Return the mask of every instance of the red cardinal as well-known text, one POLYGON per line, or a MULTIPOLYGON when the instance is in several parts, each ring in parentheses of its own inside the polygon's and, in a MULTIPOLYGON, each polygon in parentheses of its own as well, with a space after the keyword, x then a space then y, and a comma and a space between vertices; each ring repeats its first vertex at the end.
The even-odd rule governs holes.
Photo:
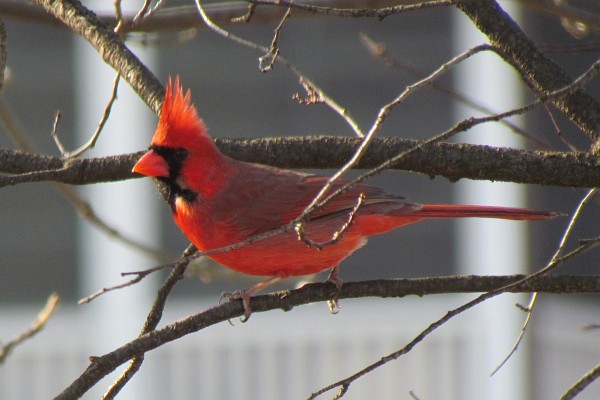
MULTIPOLYGON (((156 178, 160 189, 171 208, 174 220, 197 249, 204 252, 241 242, 253 236, 285 226, 299 216, 327 181, 325 177, 238 161, 225 156, 218 150, 191 101, 191 92, 184 93, 177 77, 173 86, 169 78, 160 118, 148 152, 142 156, 133 168, 133 172, 156 178)), ((243 300, 246 320, 251 312, 249 296, 270 284, 287 277, 311 274, 332 268, 330 279, 340 287, 341 282, 337 277, 337 267, 340 262, 366 243, 369 236, 376 235, 425 219, 444 218, 480 217, 519 220, 540 220, 553 218, 558 214, 517 208, 457 205, 422 204, 405 202, 403 198, 385 193, 382 189, 364 184, 357 184, 310 215, 303 225, 303 241, 293 229, 230 251, 209 254, 210 258, 232 269, 249 275, 270 276, 268 280, 232 295, 243 300), (319 249, 306 243, 328 242, 349 221, 351 222, 336 241, 319 249)), ((339 180, 331 186, 334 191, 348 181, 339 180)))

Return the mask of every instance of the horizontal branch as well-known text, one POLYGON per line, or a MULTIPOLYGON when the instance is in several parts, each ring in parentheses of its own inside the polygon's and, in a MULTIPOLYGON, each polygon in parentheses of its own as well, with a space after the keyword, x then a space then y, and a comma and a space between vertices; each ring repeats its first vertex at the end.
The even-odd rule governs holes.
MULTIPOLYGON (((195 6, 164 7, 149 18, 144 18, 134 25, 133 21, 136 13, 125 13, 122 33, 141 32, 147 33, 156 32, 181 31, 191 29, 205 29, 205 25, 199 15, 195 6)), ((359 17, 379 18, 395 13, 404 12, 401 5, 409 5, 416 9, 428 7, 414 6, 414 0, 312 0, 308 9, 297 8, 294 16, 311 16, 319 12, 323 13, 332 8, 341 7, 345 9, 363 10, 363 14, 353 15, 359 17), (383 10, 376 10, 383 7, 383 10)), ((30 22, 50 25, 61 26, 60 22, 53 18, 42 10, 21 0, 2 0, 0 4, 0 16, 11 17, 30 22)), ((224 1, 219 3, 206 4, 205 9, 212 20, 220 26, 228 26, 234 24, 234 20, 247 13, 249 3, 245 1, 224 1)), ((285 10, 277 1, 270 4, 264 4, 253 13, 252 22, 257 23, 265 23, 275 21, 283 16, 285 10)), ((115 26, 117 21, 111 9, 111 13, 101 11, 97 17, 108 26, 115 26)), ((113 5, 107 2, 107 6, 113 5)))
MULTIPOLYGON (((124 24, 122 32, 136 32, 145 33, 175 31, 180 31, 193 28, 198 29, 205 28, 195 6, 177 6, 173 7, 165 7, 158 12, 134 25, 133 20, 135 13, 124 13, 124 24)), ((350 9, 360 9, 371 10, 384 7, 392 8, 403 5, 414 5, 417 1, 409 0, 399 0, 391 2, 387 0, 311 0, 310 4, 290 3, 294 5, 305 6, 308 10, 297 9, 294 13, 295 17, 315 16, 320 14, 350 16, 357 16, 344 10, 350 9), (335 7, 341 12, 337 14, 327 11, 335 7), (310 10, 310 6, 321 6, 310 10)), ((600 22, 596 15, 582 11, 575 7, 564 6, 557 6, 544 0, 520 0, 520 4, 543 15, 548 15, 556 19, 566 19, 580 22, 594 32, 600 32, 600 22)), ((21 0, 1 0, 0 5, 0 13, 2 17, 13 18, 28 22, 62 27, 61 23, 36 6, 21 0)), ((234 24, 233 20, 247 12, 248 1, 224 1, 223 2, 207 4, 204 6, 211 19, 220 26, 228 26, 234 24)), ((290 2, 283 2, 273 1, 270 6, 258 7, 252 17, 252 23, 265 23, 275 21, 281 18, 290 2)), ((109 12, 99 11, 98 16, 104 23, 110 26, 115 26, 117 22, 113 10, 109 12)), ((379 17, 381 14, 374 13, 369 17, 379 17)))
MULTIPOLYGON (((568 187, 600 187, 600 160, 587 153, 573 153, 523 150, 468 144, 438 143, 426 146, 403 157, 393 168, 425 174, 432 177, 440 175, 452 181, 463 178, 568 187)), ((77 185, 124 180, 138 177, 130 171, 141 153, 99 158, 63 160, 59 158, 0 148, 0 174, 0 187, 28 182, 51 181, 77 185)), ((328 136, 313 137, 292 137, 249 139, 216 139, 217 146, 227 155, 239 160, 287 168, 337 169, 351 157, 360 142, 359 138, 328 136)), ((414 147, 420 141, 395 138, 375 138, 357 168, 366 169, 373 168, 395 155, 414 147)))
MULTIPOLYGON (((122 364, 133 358, 177 339, 221 322, 243 315, 244 309, 241 301, 232 301, 165 326, 160 329, 150 332, 101 357, 93 357, 91 363, 81 375, 54 400, 79 398, 101 379, 122 364)), ((525 275, 511 276, 459 276, 428 278, 383 280, 344 283, 339 295, 339 299, 365 297, 403 297, 409 295, 421 296, 429 294, 477 292, 487 292, 524 279, 525 275)), ((329 300, 338 294, 338 288, 332 283, 317 283, 306 285, 299 289, 252 297, 252 308, 254 313, 278 309, 289 311, 296 306, 329 300)), ((583 293, 600 293, 600 277, 590 276, 547 276, 524 282, 509 291, 514 292, 583 293)))

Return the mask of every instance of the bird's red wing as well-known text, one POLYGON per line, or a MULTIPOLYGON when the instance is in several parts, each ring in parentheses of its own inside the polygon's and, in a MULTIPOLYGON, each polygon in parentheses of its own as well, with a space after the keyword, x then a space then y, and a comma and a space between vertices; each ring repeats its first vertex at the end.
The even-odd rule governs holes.
MULTIPOLYGON (((247 168, 240 169, 239 174, 236 178, 236 187, 233 194, 227 190, 223 190, 224 195, 218 200, 219 205, 215 210, 213 217, 221 222, 227 220, 236 226, 237 230, 245 237, 276 229, 290 222, 299 216, 327 182, 327 177, 319 176, 269 168, 260 165, 248 164, 247 168), (220 213, 219 210, 229 210, 225 213, 220 213), (240 210, 232 213, 231 210, 240 210)), ((402 198, 389 195, 378 188, 360 183, 333 199, 323 207, 310 215, 310 219, 321 219, 329 217, 337 217, 355 207, 361 193, 366 196, 359 212, 371 205, 377 203, 385 203, 395 206, 399 209, 404 206, 402 198)), ((340 180, 333 184, 329 193, 344 185, 347 181, 340 180)))

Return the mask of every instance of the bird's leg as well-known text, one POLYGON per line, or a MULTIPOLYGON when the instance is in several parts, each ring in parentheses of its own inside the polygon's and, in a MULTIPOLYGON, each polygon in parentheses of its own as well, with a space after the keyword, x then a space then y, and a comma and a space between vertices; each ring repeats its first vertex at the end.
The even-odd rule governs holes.
POLYGON ((241 320, 243 323, 247 321, 252 313, 250 302, 252 295, 277 282, 284 278, 280 276, 274 276, 266 280, 258 283, 249 288, 243 290, 239 290, 231 293, 225 292, 222 294, 221 298, 226 297, 230 300, 237 300, 241 298, 244 309, 244 316, 241 320))
POLYGON ((339 294, 341 290, 343 284, 343 280, 338 276, 339 270, 339 265, 332 268, 327 281, 333 283, 337 288, 337 292, 333 299, 328 300, 329 311, 333 314, 339 313, 341 307, 339 304, 339 294))

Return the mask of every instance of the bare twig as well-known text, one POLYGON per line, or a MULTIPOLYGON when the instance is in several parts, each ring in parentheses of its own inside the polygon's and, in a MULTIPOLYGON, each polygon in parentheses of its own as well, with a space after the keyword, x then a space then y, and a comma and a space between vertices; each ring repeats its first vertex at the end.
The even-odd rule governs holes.
MULTIPOLYGON (((315 204, 311 204, 303 213, 299 218, 300 220, 313 207, 317 209, 348 189, 370 177, 375 175, 388 168, 411 153, 417 151, 424 146, 446 140, 460 132, 465 131, 472 128, 473 126, 488 122, 501 120, 515 115, 519 115, 529 111, 540 105, 552 100, 557 97, 564 97, 583 87, 600 72, 600 58, 585 72, 576 79, 573 83, 541 97, 535 101, 526 105, 506 112, 484 117, 465 119, 446 131, 398 154, 362 175, 339 188, 322 200, 315 204)), ((385 119, 395 102, 399 101, 401 95, 381 110, 375 123, 366 138, 368 138, 371 133, 377 126, 377 122, 381 118, 385 119)), ((464 57, 471 52, 476 52, 480 46, 483 50, 487 45, 483 45, 472 48, 451 61, 464 57)), ((363 139, 361 145, 366 141, 363 139)))
MULTIPOLYGON (((149 246, 141 242, 127 236, 109 224, 97 214, 89 202, 85 201, 77 191, 63 184, 54 184, 53 186, 75 209, 78 215, 107 235, 136 250, 146 254, 157 260, 163 261, 169 257, 162 251, 149 246)), ((6 127, 6 131, 12 141, 28 153, 33 153, 37 151, 36 147, 28 137, 21 123, 15 114, 11 111, 9 106, 4 100, 0 98, 0 122, 6 127)), ((53 128, 54 133, 61 116, 60 111, 58 111, 55 117, 53 128)), ((73 160, 61 160, 61 163, 69 164, 73 160)), ((58 142, 59 148, 63 146, 58 142)))
POLYGON ((317 242, 309 238, 304 229, 304 222, 297 222, 294 228, 295 231, 298 236, 299 240, 301 240, 309 246, 321 250, 327 246, 335 244, 340 240, 344 233, 352 223, 357 212, 362 205, 365 198, 364 194, 362 192, 358 197, 358 198, 354 207, 348 212, 348 216, 346 222, 336 231, 332 235, 331 239, 323 242, 317 242))
MULTIPOLYGON (((385 44, 376 42, 364 32, 360 32, 360 38, 362 43, 367 49, 372 56, 383 59, 382 60, 387 64, 400 69, 405 72, 419 79, 423 78, 425 74, 413 67, 404 63, 388 54, 385 44)), ((479 103, 460 92, 439 82, 433 81, 428 85, 433 89, 448 96, 453 99, 475 110, 488 115, 492 115, 497 112, 479 103)), ((498 122, 507 127, 520 136, 536 144, 542 148, 548 149, 549 145, 545 142, 538 139, 530 135, 526 131, 510 121, 506 120, 502 120, 498 122)), ((491 51, 497 51, 493 47, 491 51)))
POLYGON ((122 30, 125 24, 125 21, 122 9, 122 0, 116 0, 114 1, 115 13, 115 18, 117 22, 114 29, 114 32, 120 36, 121 36, 122 30))
POLYGON ((594 242, 579 243, 581 244, 570 252, 562 256, 552 260, 542 269, 515 282, 507 285, 487 292, 464 304, 459 307, 449 310, 444 316, 431 324, 406 345, 402 348, 384 357, 352 375, 329 385, 311 394, 308 399, 313 400, 321 395, 334 389, 339 388, 339 392, 335 398, 339 399, 346 393, 352 383, 369 373, 409 352, 424 339, 451 319, 483 302, 503 293, 510 291, 521 284, 532 283, 556 268, 563 263, 571 259, 595 248, 600 246, 600 241, 594 242))
POLYGON ((132 24, 135 26, 141 23, 145 19, 150 18, 154 13, 162 8, 166 4, 166 0, 158 0, 155 5, 151 9, 150 6, 151 0, 145 0, 144 5, 140 9, 133 19, 132 24))
POLYGON ((597 380, 600 376, 600 364, 598 364, 586 374, 583 376, 563 394, 560 398, 560 400, 572 400, 584 390, 592 383, 597 380))
MULTIPOLYGON (((324 103, 338 114, 352 129, 355 134, 360 137, 364 136, 361 129, 354 119, 350 115, 350 113, 331 98, 319 87, 311 80, 306 77, 296 66, 280 55, 274 60, 282 64, 297 76, 300 81, 303 81, 313 89, 319 96, 320 102, 324 103)), ((245 47, 255 50, 263 54, 269 53, 269 48, 262 46, 250 41, 237 36, 215 24, 208 16, 205 11, 201 0, 195 0, 198 12, 204 22, 211 30, 227 39, 245 47)))
POLYGON ((60 152, 63 156, 67 153, 66 149, 63 147, 62 143, 58 137, 57 130, 58 130, 58 126, 62 118, 62 112, 58 109, 55 114, 55 116, 51 132, 51 136, 54 140, 56 145, 60 152))
MULTIPOLYGON (((421 80, 409 86, 399 95, 393 100, 381 108, 369 131, 364 137, 360 145, 356 150, 350 160, 333 175, 329 178, 327 182, 302 213, 299 217, 299 221, 303 219, 316 209, 320 208, 336 196, 348 189, 360 181, 355 180, 330 194, 327 198, 323 199, 333 183, 357 164, 363 156, 370 145, 377 132, 388 117, 393 109, 400 104, 415 91, 423 86, 428 84, 438 78, 452 66, 465 60, 478 52, 492 50, 491 46, 484 44, 472 48, 443 64, 435 71, 421 80)), ((455 133, 447 135, 442 135, 436 136, 433 140, 422 143, 432 143, 444 140, 455 133)), ((415 148, 405 154, 419 149, 415 148)), ((400 158, 406 156, 401 154, 400 158)))
POLYGON ((83 298, 78 301, 78 304, 86 304, 98 297, 108 292, 128 287, 134 285, 155 272, 166 269, 174 269, 183 264, 187 265, 192 260, 200 256, 200 252, 195 254, 189 255, 179 259, 173 262, 157 266, 147 269, 139 271, 123 272, 120 276, 128 276, 135 275, 135 277, 129 281, 114 286, 103 288, 89 296, 83 298))
POLYGON ((278 44, 279 35, 285 21, 291 14, 291 8, 288 8, 286 12, 278 25, 275 29, 273 38, 267 53, 259 58, 259 68, 260 72, 266 73, 272 69, 274 64, 276 60, 279 55, 280 51, 278 44))
MULTIPOLYGON (((138 337, 140 337, 156 329, 156 328, 162 317, 162 314, 168 297, 176 283, 182 278, 187 267, 192 258, 190 256, 196 251, 193 245, 187 249, 179 260, 175 264, 171 273, 158 291, 156 298, 143 326, 138 337)), ((103 400, 107 400, 114 399, 124 386, 130 381, 140 368, 144 360, 144 354, 140 354, 132 359, 129 365, 103 396, 103 400)))
POLYGON ((24 343, 28 339, 29 339, 42 330, 56 309, 59 301, 59 296, 55 292, 49 296, 43 309, 39 312, 37 317, 31 327, 7 343, 0 346, 0 365, 4 362, 15 347, 24 343))
POLYGON ((5 73, 7 58, 7 37, 5 28, 3 20, 0 19, 0 90, 3 89, 5 81, 5 73))
POLYGON ((56 128, 61 116, 60 112, 57 112, 51 135, 53 138, 63 157, 68 158, 74 158, 78 157, 90 149, 94 147, 109 117, 114 103, 117 98, 117 91, 120 80, 120 75, 117 73, 114 79, 112 92, 108 103, 105 109, 102 117, 94 133, 87 142, 77 149, 70 152, 66 151, 59 138, 56 132, 56 128))
POLYGON ((113 67, 157 115, 161 108, 164 95, 164 88, 161 83, 152 73, 129 49, 123 42, 117 33, 103 22, 93 13, 76 0, 34 0, 33 2, 43 7, 45 11, 59 20, 75 32, 85 38, 97 51, 107 64, 113 67))
MULTIPOLYGON (((565 250, 568 238, 569 238, 584 207, 595 195, 598 190, 594 188, 588 192, 580 202, 572 216, 567 228, 564 232, 558 247, 550 262, 551 264, 554 260, 558 259, 565 250)), ((520 330, 518 337, 507 355, 494 370, 491 374, 492 376, 501 369, 517 350, 523 338, 531 320, 538 296, 538 292, 534 292, 531 296, 529 303, 526 307, 519 307, 526 313, 526 317, 520 330)))
POLYGON ((561 140, 570 150, 574 152, 579 150, 574 146, 574 145, 570 143, 562 133, 557 121, 552 111, 547 104, 544 104, 544 107, 547 114, 555 130, 556 134, 561 140))
POLYGON ((250 21, 255 14, 256 9, 256 5, 255 5, 251 3, 247 5, 247 10, 245 14, 238 17, 232 18, 231 17, 231 22, 234 23, 246 23, 250 22, 250 21))

